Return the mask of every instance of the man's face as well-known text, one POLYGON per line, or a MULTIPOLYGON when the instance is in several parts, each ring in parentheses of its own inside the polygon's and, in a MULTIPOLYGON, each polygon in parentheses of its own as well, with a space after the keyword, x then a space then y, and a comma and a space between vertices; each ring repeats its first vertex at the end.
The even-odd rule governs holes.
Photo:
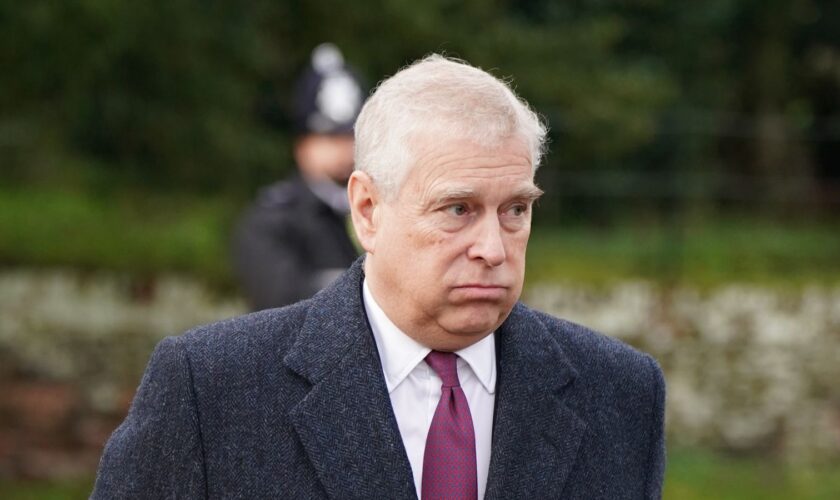
POLYGON ((532 203, 541 193, 534 184, 528 149, 519 140, 509 140, 490 150, 463 140, 432 140, 428 137, 417 143, 417 160, 394 199, 379 202, 375 210, 376 232, 366 266, 368 280, 375 297, 391 320, 407 334, 426 346, 442 350, 457 350, 476 342, 498 327, 508 315, 522 291, 526 249, 530 231, 532 203))

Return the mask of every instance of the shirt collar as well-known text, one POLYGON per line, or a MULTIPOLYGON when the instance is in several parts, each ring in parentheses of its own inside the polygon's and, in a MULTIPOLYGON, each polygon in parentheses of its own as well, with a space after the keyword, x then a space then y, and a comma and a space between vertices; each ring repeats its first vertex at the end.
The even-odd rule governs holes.
MULTIPOLYGON (((365 279, 363 283, 363 299, 366 312, 375 340, 385 377, 387 388, 390 394, 401 383, 428 354, 431 350, 413 339, 400 330, 387 316, 375 300, 365 279)), ((455 353, 468 364, 487 392, 493 394, 496 386, 496 358, 494 332, 477 342, 455 353)))

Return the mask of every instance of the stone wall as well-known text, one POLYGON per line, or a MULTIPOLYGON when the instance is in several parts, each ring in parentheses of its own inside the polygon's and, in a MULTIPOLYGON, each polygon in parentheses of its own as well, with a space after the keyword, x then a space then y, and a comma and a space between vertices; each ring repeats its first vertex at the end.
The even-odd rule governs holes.
MULTIPOLYGON (((840 457, 840 288, 806 287, 783 291, 735 285, 704 291, 687 288, 665 288, 639 281, 602 289, 559 284, 532 286, 524 298, 531 305, 613 335, 654 355, 664 367, 668 384, 667 424, 670 443, 708 446, 743 452, 774 453, 796 461, 840 457)), ((245 305, 236 298, 220 296, 188 277, 162 276, 150 279, 68 270, 15 270, 0 271, 0 416, 0 477, 64 477, 93 475, 104 441, 124 416, 152 348, 163 336, 178 334, 191 327, 245 312, 245 305)))
POLYGON ((665 288, 642 282, 620 284, 608 289, 585 289, 571 285, 535 286, 528 291, 528 303, 538 308, 597 329, 628 342, 656 357, 665 371, 668 390, 666 423, 671 444, 701 445, 738 452, 774 453, 790 460, 840 459, 840 287, 802 287, 795 290, 777 290, 735 284, 704 291, 688 288, 665 288))
POLYGON ((124 417, 147 360, 155 344, 166 335, 176 335, 193 326, 246 312, 242 301, 215 295, 195 280, 176 276, 140 279, 117 275, 61 270, 44 271, 7 270, 0 273, 0 395, 0 477, 84 477, 93 475, 105 440, 124 417))

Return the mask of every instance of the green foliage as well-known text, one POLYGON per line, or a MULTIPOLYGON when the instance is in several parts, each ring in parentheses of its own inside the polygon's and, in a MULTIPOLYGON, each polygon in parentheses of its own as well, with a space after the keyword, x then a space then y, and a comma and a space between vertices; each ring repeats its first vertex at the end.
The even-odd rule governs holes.
MULTIPOLYGON (((547 160, 548 170, 628 170, 658 173, 683 171, 751 174, 779 185, 779 175, 800 179, 794 194, 807 203, 822 179, 836 181, 838 92, 838 6, 826 0, 780 0, 768 3, 740 0, 716 0, 689 5, 645 0, 622 2, 559 2, 543 0, 481 2, 382 0, 337 3, 324 0, 253 1, 249 2, 184 0, 35 2, 0 2, 0 154, 3 158, 0 180, 109 190, 116 187, 183 192, 226 192, 241 196, 289 169, 290 132, 287 120, 292 83, 316 43, 334 40, 372 84, 410 61, 434 50, 462 57, 503 77, 513 76, 515 86, 552 124, 552 153, 547 160)), ((588 202, 617 207, 615 201, 595 194, 588 202)), ((544 187, 556 187, 562 180, 548 175, 544 187)), ((714 191, 705 200, 716 202, 714 191)))
POLYGON ((134 195, 95 197, 68 192, 17 191, 0 191, 0 263, 7 265, 42 266, 67 266, 92 269, 107 269, 143 274, 165 271, 188 272, 222 284, 230 282, 226 250, 227 233, 233 211, 230 205, 222 201, 165 197, 141 197, 134 195))
MULTIPOLYGON (((834 224, 780 225, 758 220, 729 220, 673 227, 664 225, 631 223, 604 228, 576 225, 565 227, 540 226, 533 228, 527 263, 527 282, 564 281, 606 284, 629 278, 642 278, 660 281, 682 281, 708 286, 733 281, 747 281, 785 285, 809 282, 840 282, 840 229, 834 224)), ((229 288, 232 284, 227 255, 230 227, 241 206, 223 198, 128 194, 94 195, 66 191, 0 190, 0 265, 71 267, 123 271, 136 274, 183 271, 229 288)))
POLYGON ((818 223, 780 225, 765 220, 729 219, 699 223, 681 222, 677 225, 627 223, 599 229, 590 226, 538 227, 533 230, 529 247, 527 274, 530 283, 561 280, 608 284, 627 278, 641 278, 667 282, 686 281, 696 285, 715 285, 730 282, 746 281, 785 286, 804 283, 837 283, 840 279, 840 228, 836 224, 818 223))
POLYGON ((232 4, 185 1, 157 1, 132 3, 92 0, 81 2, 29 2, 25 4, 2 3, 0 18, 5 76, 0 82, 0 118, 5 128, 13 131, 2 145, 12 160, 10 168, 24 178, 49 181, 68 165, 61 158, 76 158, 94 162, 108 182, 153 187, 186 185, 188 191, 226 184, 233 190, 243 183, 243 172, 276 163, 284 143, 255 121, 252 110, 258 92, 252 76, 258 67, 251 21, 239 18, 232 4))

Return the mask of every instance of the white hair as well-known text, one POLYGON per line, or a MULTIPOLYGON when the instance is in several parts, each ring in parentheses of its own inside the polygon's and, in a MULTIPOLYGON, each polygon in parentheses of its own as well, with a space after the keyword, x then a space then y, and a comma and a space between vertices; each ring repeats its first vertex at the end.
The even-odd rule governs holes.
POLYGON ((380 84, 365 104, 355 124, 355 168, 368 174, 387 198, 397 193, 409 170, 415 161, 413 148, 419 135, 435 139, 465 139, 484 147, 493 148, 510 139, 520 139, 529 150, 532 169, 536 172, 545 148, 546 126, 538 115, 502 81, 482 70, 459 60, 432 54, 404 68, 380 84))

